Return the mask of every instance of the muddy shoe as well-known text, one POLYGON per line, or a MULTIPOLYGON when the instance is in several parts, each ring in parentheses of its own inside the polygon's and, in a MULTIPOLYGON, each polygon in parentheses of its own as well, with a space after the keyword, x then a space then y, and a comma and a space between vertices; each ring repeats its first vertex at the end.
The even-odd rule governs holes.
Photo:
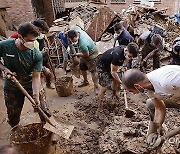
POLYGON ((55 89, 55 85, 52 83, 50 84, 46 84, 46 87, 49 89, 55 89))
POLYGON ((79 87, 83 87, 89 85, 89 82, 87 81, 83 81, 85 82, 79 83, 81 84, 77 86, 79 87))

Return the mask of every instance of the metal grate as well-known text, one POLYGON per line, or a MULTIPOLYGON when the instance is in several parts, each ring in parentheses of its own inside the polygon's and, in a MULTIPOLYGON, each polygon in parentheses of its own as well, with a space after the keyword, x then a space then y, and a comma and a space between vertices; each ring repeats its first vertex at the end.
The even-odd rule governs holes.
POLYGON ((53 0, 53 5, 55 14, 59 13, 60 12, 65 11, 65 0, 53 0))

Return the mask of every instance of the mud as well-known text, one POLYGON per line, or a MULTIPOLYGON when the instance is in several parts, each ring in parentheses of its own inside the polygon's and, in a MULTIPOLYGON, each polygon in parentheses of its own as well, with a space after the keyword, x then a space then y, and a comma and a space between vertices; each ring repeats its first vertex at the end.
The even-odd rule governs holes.
MULTIPOLYGON (((48 104, 57 122, 68 123, 75 126, 75 127, 69 139, 67 140, 55 134, 52 141, 49 154, 121 154, 167 154, 180 153, 180 145, 178 141, 180 139, 180 135, 172 138, 164 143, 160 150, 154 150, 150 151, 147 147, 146 140, 146 136, 149 120, 149 113, 146 107, 145 102, 146 96, 127 94, 129 108, 136 113, 130 118, 125 117, 125 107, 124 103, 123 90, 119 91, 120 99, 112 99, 112 94, 110 90, 106 92, 105 98, 106 98, 103 104, 104 112, 100 114, 97 114, 98 100, 93 91, 93 85, 91 81, 88 87, 79 88, 76 86, 80 83, 80 79, 73 78, 74 84, 74 90, 72 95, 68 97, 59 97, 56 92, 56 90, 52 90, 46 89, 48 104)), ((10 128, 6 121, 7 117, 4 104, 1 102, 0 115, 1 113, 0 122, 0 143, 1 145, 9 143, 9 136, 10 128)), ((167 132, 179 126, 180 119, 179 114, 180 110, 174 109, 167 109, 167 114, 164 127, 166 133, 167 132)), ((34 114, 30 103, 26 101, 21 118, 21 124, 25 125, 39 121, 38 115, 34 114)), ((1 95, 0 99, 3 103, 3 98, 1 95)))

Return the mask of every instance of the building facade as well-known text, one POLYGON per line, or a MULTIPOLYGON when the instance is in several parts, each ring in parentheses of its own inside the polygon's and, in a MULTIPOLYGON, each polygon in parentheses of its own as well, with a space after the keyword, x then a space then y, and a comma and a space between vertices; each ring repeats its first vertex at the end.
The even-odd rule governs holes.
MULTIPOLYGON (((1 2, 2 1, 7 1, 10 7, 10 8, 6 9, 9 14, 15 25, 18 25, 23 22, 30 21, 36 18, 37 15, 33 13, 38 9, 42 9, 42 6, 36 7, 36 10, 35 8, 32 4, 33 0, 4 0, 0 0, 0 4, 1 2)), ((57 13, 61 13, 61 10, 64 11, 64 7, 72 7, 87 1, 89 0, 40 0, 42 1, 44 6, 43 9, 39 11, 43 12, 41 14, 45 13, 44 18, 48 21, 49 25, 51 25, 53 20, 56 18, 57 13)), ((112 10, 117 12, 121 12, 122 9, 126 9, 128 7, 133 4, 138 4, 140 0, 101 0, 101 2, 103 2, 107 4, 112 10)), ((171 15, 175 13, 179 10, 179 0, 150 0, 155 2, 155 6, 159 9, 168 8, 167 15, 171 15)), ((35 1, 40 1, 38 0, 34 0, 35 1)))

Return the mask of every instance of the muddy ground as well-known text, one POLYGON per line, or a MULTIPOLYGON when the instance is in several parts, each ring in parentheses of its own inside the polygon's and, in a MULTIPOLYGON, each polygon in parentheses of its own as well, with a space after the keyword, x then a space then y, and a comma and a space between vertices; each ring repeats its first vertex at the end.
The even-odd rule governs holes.
MULTIPOLYGON (((72 95, 68 97, 59 97, 56 92, 56 90, 52 90, 46 89, 48 103, 51 111, 58 122, 63 122, 71 124, 75 126, 74 130, 69 139, 67 140, 54 134, 50 149, 50 154, 110 154, 114 153, 119 154, 136 154, 147 153, 156 154, 167 153, 171 154, 176 153, 180 153, 180 135, 171 139, 171 140, 164 143, 161 149, 157 151, 155 150, 151 151, 147 148, 146 139, 146 135, 149 117, 148 112, 144 103, 145 98, 139 95, 133 95, 128 93, 128 99, 129 107, 134 110, 136 114, 130 118, 125 117, 125 111, 123 91, 121 89, 119 93, 121 97, 120 100, 112 99, 110 89, 106 94, 106 99, 104 103, 104 114, 96 114, 98 104, 97 97, 93 92, 93 87, 92 83, 88 86, 83 88, 79 88, 76 86, 80 83, 80 79, 74 78, 74 91, 72 95)), ((9 136, 10 128, 7 122, 6 110, 3 99, 3 90, 2 81, 0 81, 0 90, 1 88, 0 99, 0 145, 5 145, 9 144, 9 136)), ((24 125, 39 121, 38 115, 34 113, 29 101, 26 100, 22 113, 20 125, 24 125)), ((168 113, 166 117, 165 126, 166 132, 180 125, 179 110, 172 109, 168 109, 168 113)))
MULTIPOLYGON (((125 110, 123 90, 119 90, 120 99, 118 100, 112 97, 111 90, 107 91, 104 103, 104 112, 100 114, 97 114, 98 100, 93 91, 93 86, 91 78, 89 73, 88 77, 90 82, 89 86, 81 88, 76 87, 82 80, 73 77, 74 90, 72 95, 67 97, 59 97, 56 91, 45 88, 49 107, 52 113, 58 122, 74 125, 75 127, 69 139, 67 140, 54 134, 52 142, 51 142, 49 154, 167 154, 167 153, 171 154, 180 153, 180 135, 179 135, 168 140, 164 143, 161 149, 157 150, 149 150, 146 143, 146 136, 149 120, 149 114, 145 104, 146 96, 139 95, 133 95, 127 92, 129 108, 135 112, 135 115, 130 118, 125 117, 125 110)), ((3 83, 1 79, 0 82, 0 132, 0 145, 10 145, 9 136, 11 129, 7 122, 7 116, 3 98, 3 83)), ((38 114, 33 112, 30 102, 26 99, 22 112, 20 125, 25 125, 38 122, 40 121, 38 114)), ((180 126, 180 110, 174 109, 167 109, 166 119, 163 127, 167 132, 179 126, 180 126)), ((133 67, 138 67, 139 65, 138 57, 133 63, 133 67)), ((63 74, 62 70, 57 70, 56 74, 58 78, 63 74)), ((167 56, 168 52, 163 52, 161 55, 161 59, 167 56)), ((170 62, 166 60, 161 62, 162 67, 170 62)), ((150 71, 152 67, 152 61, 148 61, 149 68, 148 71, 150 71)))

